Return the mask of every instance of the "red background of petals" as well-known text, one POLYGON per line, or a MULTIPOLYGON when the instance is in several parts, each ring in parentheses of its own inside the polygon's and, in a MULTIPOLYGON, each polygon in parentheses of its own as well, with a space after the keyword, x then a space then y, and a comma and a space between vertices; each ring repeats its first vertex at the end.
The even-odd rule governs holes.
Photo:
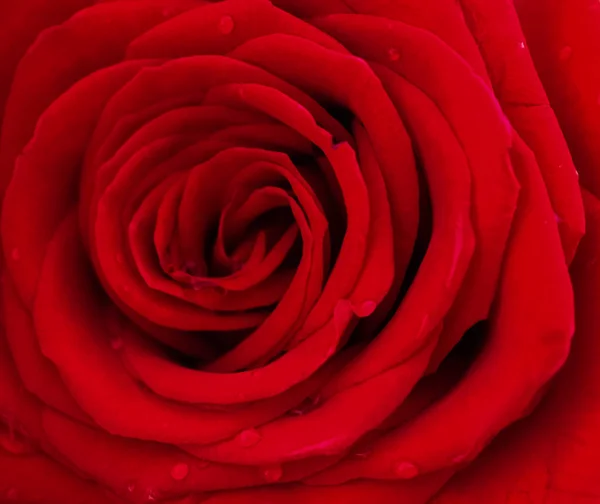
MULTIPOLYGON (((524 503, 532 504, 600 503, 600 2, 590 0, 273 0, 273 5, 304 19, 371 63, 395 104, 401 103, 412 126, 444 127, 436 112, 424 105, 424 92, 397 79, 389 68, 414 72, 431 93, 436 92, 432 83, 447 68, 448 87, 464 87, 463 100, 485 104, 480 109, 459 111, 448 119, 460 127, 473 119, 491 117, 488 130, 480 134, 485 144, 462 145, 474 160, 509 145, 514 177, 486 178, 485 174, 471 176, 480 185, 496 188, 474 202, 491 215, 503 208, 512 213, 517 207, 497 295, 506 300, 499 304, 497 335, 468 380, 411 430, 387 437, 385 445, 373 460, 346 460, 328 469, 330 453, 316 451, 325 470, 302 483, 244 488, 203 495, 202 503, 432 503, 435 504, 524 503), (428 473, 414 478, 413 465, 396 466, 395 480, 384 471, 397 447, 422 459, 418 467, 428 473), (381 55, 387 41, 413 37, 423 43, 406 56, 393 47, 381 55), (462 58, 419 59, 420 50, 426 56, 430 42, 435 51, 449 47, 462 58), (467 86, 474 75, 489 87, 489 96, 479 96, 467 86), (373 16, 403 23, 383 31, 373 16), (557 292, 540 291, 549 270, 557 292), (472 71, 462 83, 460 74, 449 73, 465 63, 472 71), (496 121, 497 110, 485 103, 497 103, 508 120, 505 125, 496 121), (531 377, 531 385, 512 384, 511 374, 531 377), (448 465, 444 457, 460 448, 463 457, 448 465), (543 399, 530 397, 561 367, 543 391, 543 399), (526 338, 538 331, 544 338, 532 343, 526 338), (536 405, 530 415, 521 418, 523 408, 536 405), (523 396, 515 400, 512 392, 523 389, 523 396), (575 317, 575 334, 571 342, 570 332, 575 317), (404 60, 414 62, 408 70, 403 67, 404 60)), ((275 425, 259 449, 253 449, 253 432, 244 431, 246 448, 221 440, 231 428, 218 419, 202 434, 206 439, 188 439, 194 419, 175 432, 167 423, 170 417, 149 420, 141 427, 133 405, 127 419, 103 418, 93 399, 74 398, 53 387, 53 379, 26 384, 53 399, 55 408, 83 421, 78 423, 48 407, 30 406, 9 352, 34 337, 30 313, 41 298, 51 308, 36 316, 36 328, 45 354, 62 355, 69 343, 56 344, 38 328, 83 323, 87 315, 75 305, 66 322, 57 316, 79 287, 80 272, 72 266, 85 251, 64 247, 90 215, 72 215, 55 236, 43 236, 43 226, 27 237, 17 221, 2 222, 6 261, 14 249, 10 239, 23 239, 44 246, 52 240, 48 253, 12 270, 16 282, 4 282, 4 325, 7 333, 24 334, 18 341, 3 336, 0 341, 0 405, 28 410, 31 417, 38 417, 51 445, 61 446, 65 453, 51 458, 2 432, 0 449, 0 500, 17 502, 125 502, 77 471, 106 475, 109 486, 130 470, 164 486, 194 477, 218 486, 233 477, 217 467, 202 475, 198 458, 183 464, 172 446, 111 436, 108 443, 85 425, 92 410, 95 421, 114 431, 129 429, 136 438, 186 444, 191 454, 229 463, 261 462, 261 478, 274 482, 283 478, 277 461, 283 460, 285 471, 301 473, 306 469, 289 454, 320 436, 319 430, 337 432, 333 421, 325 419, 314 430, 307 426, 296 437, 275 425), (64 291, 53 291, 53 276, 69 279, 64 291), (66 468, 77 459, 79 468, 66 468), (87 446, 94 458, 78 447, 87 446)), ((30 139, 38 117, 63 90, 46 88, 42 78, 64 70, 71 84, 94 70, 122 60, 122 45, 132 58, 187 50, 183 37, 175 46, 161 45, 163 38, 176 37, 181 26, 142 35, 156 23, 151 10, 139 5, 174 8, 174 1, 115 0, 115 8, 136 12, 136 23, 124 23, 113 37, 114 45, 100 45, 103 26, 88 25, 90 31, 79 35, 90 44, 76 49, 83 55, 74 68, 59 39, 42 54, 30 53, 20 76, 29 84, 15 89, 7 102, 17 66, 40 33, 92 5, 90 0, 24 0, 0 3, 0 117, 18 117, 18 123, 3 127, 0 146, 0 194, 8 194, 5 209, 29 208, 8 190, 14 161, 30 139), (87 50, 93 67, 85 68, 87 50)), ((381 390, 398 390, 398 383, 410 388, 430 364, 433 371, 469 325, 487 316, 484 295, 479 303, 454 312, 435 348, 425 342, 409 365, 381 374, 381 390)), ((161 369, 150 347, 131 337, 124 349, 134 349, 129 362, 160 395, 198 403, 207 399, 193 387, 180 391, 179 380, 188 377, 167 367, 161 369)), ((452 199, 461 193, 460 167, 430 183, 432 194, 447 195, 445 230, 461 226, 450 219, 470 212, 452 199)), ((469 277, 466 268, 481 230, 465 225, 463 256, 458 257, 454 279, 466 274, 465 284, 491 296, 496 279, 469 277)), ((365 128, 371 124, 383 134, 396 123, 383 115, 369 124, 369 108, 382 105, 375 84, 359 108, 365 128)), ((345 386, 371 377, 371 360, 339 375, 327 391, 333 396, 345 386)), ((259 422, 284 406, 261 395, 263 388, 248 391, 260 406, 242 411, 259 422)), ((417 232, 410 226, 411 191, 398 183, 398 191, 405 191, 388 204, 407 219, 393 231, 417 232)), ((369 187, 384 184, 363 129, 354 130, 355 140, 368 152, 360 162, 372 168, 369 187)), ((487 236, 488 253, 474 256, 481 271, 501 265, 491 252, 503 237, 487 236)), ((345 143, 340 150, 326 145, 330 163, 352 166, 352 159, 345 143)), ((236 369, 252 351, 250 347, 216 363, 216 369, 236 369)), ((246 98, 268 108, 272 105, 260 85, 245 85, 246 98)), ((390 412, 369 401, 369 389, 360 397, 361 405, 376 418, 386 418, 390 412)), ((323 349, 307 337, 303 363, 340 340, 322 342, 323 349)), ((240 465, 235 477, 241 486, 256 485, 257 475, 240 465)), ((28 365, 50 378, 57 371, 40 355, 28 365)), ((358 437, 363 425, 350 422, 338 430, 344 441, 358 437)), ((275 395, 279 386, 292 406, 301 389, 269 381, 275 395)), ((304 117, 288 111, 289 103, 283 95, 275 108, 297 125, 304 117)), ((294 180, 292 169, 271 158, 269 168, 294 180)), ((412 247, 400 250, 393 267, 407 268, 412 247)), ((237 385, 215 380, 215 388, 205 392, 228 390, 232 404, 237 385)), ((211 97, 217 107, 232 97, 226 85, 211 97)), ((227 72, 228 67, 217 60, 196 70, 227 72)), ((225 35, 240 27, 226 17, 217 28, 225 35)), ((208 2, 182 0, 175 3, 180 12, 208 2)), ((105 80, 132 72, 137 63, 124 64, 105 80)), ((303 131, 318 143, 322 129, 308 124, 303 131)), ((64 357, 65 366, 78 372, 88 364, 64 357)), ((247 47, 234 52, 251 60, 261 47, 247 47)), ((324 90, 344 79, 323 73, 324 90)), ((442 91, 436 98, 452 114, 452 101, 442 91)), ((358 199, 370 197, 355 187, 351 175, 346 182, 358 199)), ((417 135, 420 151, 437 138, 417 135)), ((369 224, 360 212, 351 215, 357 227, 369 224)), ((339 312, 333 323, 348 324, 351 314, 339 312)), ((230 0, 241 13, 253 2, 230 0)), ((255 319, 239 317, 240 328, 256 325, 255 319)), ((181 321, 183 330, 197 322, 193 314, 181 321)), ((443 164, 433 149, 425 163, 443 164)), ((178 498, 169 502, 196 503, 196 496, 178 498)), ((303 74, 300 59, 288 75, 303 74)), ((279 40, 283 56, 293 42, 279 40)), ((354 88, 339 93, 352 102, 354 88)), ((372 361, 386 360, 385 346, 372 361)), ((25 178, 19 182, 30 188, 36 184, 25 178)), ((306 220, 318 222, 317 209, 306 220)), ((286 365, 302 371, 292 358, 286 365)), ((298 234, 310 226, 298 223, 298 234)), ((385 205, 370 211, 386 213, 385 205)), ((102 382, 93 392, 102 396, 102 382)), ((309 379, 300 386, 316 386, 309 379)), ((323 362, 311 361, 312 370, 323 362)))

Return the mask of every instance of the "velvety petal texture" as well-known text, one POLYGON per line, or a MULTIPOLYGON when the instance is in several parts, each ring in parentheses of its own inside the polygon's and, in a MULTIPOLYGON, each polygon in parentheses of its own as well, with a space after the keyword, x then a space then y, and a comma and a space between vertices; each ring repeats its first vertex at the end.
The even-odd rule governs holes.
POLYGON ((31 503, 255 503, 556 504, 600 502, 597 345, 600 314, 600 188, 597 111, 600 80, 593 54, 600 41, 600 9, 583 0, 401 0, 23 0, 0 4, 0 467, 0 501, 31 503))

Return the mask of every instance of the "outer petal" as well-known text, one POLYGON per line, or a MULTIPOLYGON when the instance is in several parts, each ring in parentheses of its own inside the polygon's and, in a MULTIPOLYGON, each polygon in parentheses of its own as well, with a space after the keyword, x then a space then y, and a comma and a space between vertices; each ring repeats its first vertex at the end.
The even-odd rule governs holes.
POLYGON ((596 195, 600 195, 600 144, 598 140, 600 133, 600 117, 598 110, 600 91, 600 65, 596 56, 600 50, 600 4, 594 1, 582 0, 515 0, 515 6, 537 70, 547 92, 550 102, 558 117, 580 175, 582 184, 596 195))
POLYGON ((497 438, 475 463, 459 475, 433 500, 432 504, 503 504, 507 502, 535 504, 594 504, 600 501, 600 486, 597 469, 600 465, 600 371, 597 362, 600 349, 598 334, 600 330, 600 262, 597 257, 600 246, 600 203, 594 196, 584 191, 588 231, 581 244, 571 270, 575 294, 577 329, 567 363, 556 377, 546 398, 532 415, 497 438))
MULTIPOLYGON (((486 63, 495 94, 512 125, 534 153, 548 191, 557 219, 567 262, 571 261, 584 230, 584 215, 576 171, 560 127, 543 88, 526 46, 512 0, 461 0, 461 4, 467 21, 486 63)), ((537 20, 536 25, 545 25, 537 20)))

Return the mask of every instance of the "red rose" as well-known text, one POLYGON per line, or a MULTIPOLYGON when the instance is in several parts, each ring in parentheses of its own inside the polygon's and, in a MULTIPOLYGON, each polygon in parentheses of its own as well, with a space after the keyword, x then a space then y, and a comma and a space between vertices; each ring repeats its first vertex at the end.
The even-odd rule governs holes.
POLYGON ((593 65, 600 11, 578 1, 504 0, 366 1, 276 0, 116 0, 24 0, 0 6, 0 154, 3 332, 0 342, 0 488, 6 500, 33 502, 367 503, 600 502, 597 360, 600 298, 600 215, 596 113, 600 74, 593 65), (582 191, 571 155, 582 172, 582 191))

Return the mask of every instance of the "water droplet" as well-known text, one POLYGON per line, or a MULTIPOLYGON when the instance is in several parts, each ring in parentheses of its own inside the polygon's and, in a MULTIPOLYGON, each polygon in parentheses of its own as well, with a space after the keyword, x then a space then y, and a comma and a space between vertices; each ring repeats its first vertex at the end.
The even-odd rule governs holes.
POLYGON ((266 481, 272 483, 278 481, 282 478, 283 472, 282 467, 278 465, 273 465, 263 469, 263 475, 266 481))
POLYGON ((261 440, 261 436, 256 429, 251 428, 243 431, 238 435, 240 445, 244 447, 250 447, 256 445, 261 440))
POLYGON ((149 502, 153 502, 158 500, 158 492, 152 489, 148 489, 146 492, 146 501, 149 502))
POLYGON ((321 396, 318 395, 314 397, 309 397, 304 400, 297 406, 293 409, 288 412, 294 416, 301 416, 310 412, 316 408, 320 404, 322 399, 321 396))
POLYGON ((571 56, 573 51, 571 47, 569 46, 564 46, 559 52, 559 60, 564 62, 564 61, 568 60, 571 56))
POLYGON ((18 492, 16 488, 12 487, 7 490, 6 496, 8 500, 16 500, 18 496, 18 492))
POLYGON ((128 493, 133 493, 136 487, 136 486, 135 482, 132 481, 127 484, 126 489, 128 493))
POLYGON ((198 469, 204 469, 208 468, 210 464, 209 461, 205 460, 198 459, 195 463, 195 467, 198 469))
POLYGON ((15 261, 21 260, 20 259, 20 252, 18 248, 13 248, 11 252, 11 259, 15 261))
POLYGON ((189 466, 185 463, 179 463, 172 467, 171 474, 172 478, 176 480, 182 480, 186 478, 189 472, 189 466))
POLYGON ((333 355, 336 353, 338 346, 337 348, 337 344, 335 345, 333 345, 328 348, 325 353, 325 358, 328 359, 333 355))
POLYGON ((390 48, 388 51, 388 58, 392 61, 398 61, 400 58, 400 54, 397 48, 390 48))
POLYGON ((230 16, 226 16, 222 17, 219 23, 219 30, 222 34, 226 35, 229 34, 233 31, 234 27, 234 22, 232 17, 230 16))
POLYGON ((123 346, 123 340, 119 337, 115 337, 110 340, 110 345, 113 350, 118 350, 122 348, 123 346))
POLYGON ((418 473, 417 467, 413 464, 405 461, 401 461, 394 464, 393 470, 397 477, 404 479, 414 478, 418 473))
POLYGON ((191 281, 193 290, 198 291, 203 289, 206 288, 214 287, 214 283, 209 280, 196 278, 191 281))
POLYGON ((369 457, 370 456, 372 452, 369 450, 362 450, 354 453, 354 457, 361 459, 365 459, 369 457))
POLYGON ((187 261, 184 265, 183 269, 185 273, 192 275, 196 272, 197 265, 195 261, 187 261))
POLYGON ((357 316, 362 318, 370 316, 376 309, 377 305, 373 300, 369 300, 357 305, 353 305, 353 311, 357 316))
POLYGON ((172 17, 180 13, 181 12, 177 9, 173 7, 165 7, 161 12, 161 14, 165 17, 172 17))
POLYGON ((525 49, 525 44, 524 42, 520 42, 519 45, 519 46, 521 49, 525 49))
POLYGON ((452 459, 452 462, 455 464, 459 464, 467 460, 469 456, 469 455, 468 451, 467 453, 463 453, 456 456, 452 459))

